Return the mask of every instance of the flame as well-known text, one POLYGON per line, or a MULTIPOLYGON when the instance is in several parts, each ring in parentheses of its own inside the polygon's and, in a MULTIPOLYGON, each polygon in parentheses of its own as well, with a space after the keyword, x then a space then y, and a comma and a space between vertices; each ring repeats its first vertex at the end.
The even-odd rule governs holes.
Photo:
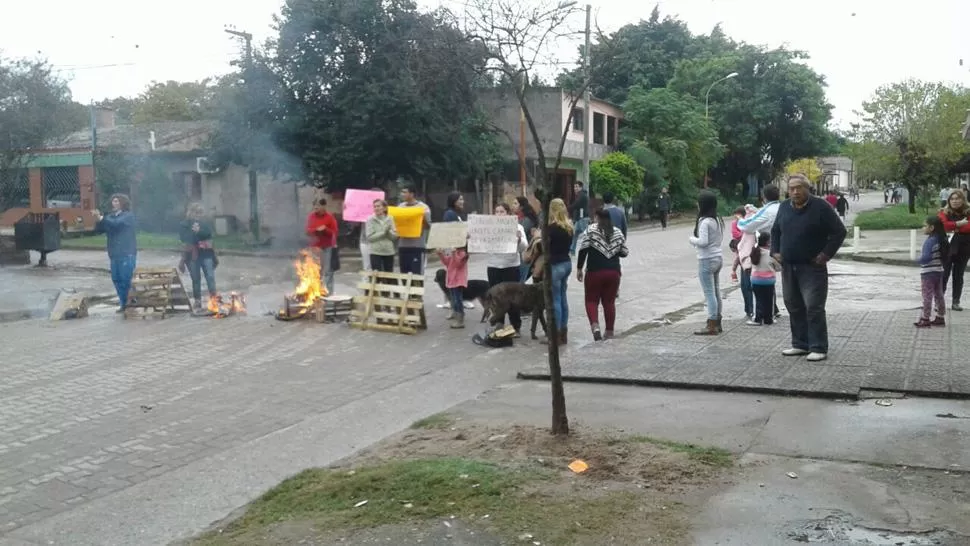
POLYGON ((210 296, 207 306, 207 310, 213 318, 224 318, 236 314, 245 314, 246 310, 244 297, 240 294, 236 292, 231 292, 229 301, 225 302, 221 296, 210 296))
POLYGON ((303 250, 300 254, 300 259, 294 263, 299 281, 297 287, 291 295, 292 298, 304 304, 313 304, 319 299, 326 296, 327 292, 321 281, 321 268, 319 256, 315 253, 308 250, 303 250))
POLYGON ((320 302, 328 293, 321 281, 321 270, 320 255, 316 252, 306 249, 300 252, 300 257, 294 264, 298 279, 297 286, 293 292, 285 296, 284 300, 285 307, 279 310, 277 317, 284 320, 305 316, 309 310, 320 302))

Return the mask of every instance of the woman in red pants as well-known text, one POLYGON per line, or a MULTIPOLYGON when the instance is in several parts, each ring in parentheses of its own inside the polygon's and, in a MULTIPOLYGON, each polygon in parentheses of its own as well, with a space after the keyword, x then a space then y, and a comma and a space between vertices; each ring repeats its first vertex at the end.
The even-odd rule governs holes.
POLYGON ((629 255, 623 234, 619 228, 614 227, 608 210, 602 209, 595 213, 595 223, 588 228, 580 242, 577 266, 577 279, 585 285, 585 307, 595 341, 600 341, 604 337, 599 328, 598 315, 599 304, 603 305, 605 324, 605 339, 613 338, 616 312, 615 305, 621 277, 620 258, 629 255))

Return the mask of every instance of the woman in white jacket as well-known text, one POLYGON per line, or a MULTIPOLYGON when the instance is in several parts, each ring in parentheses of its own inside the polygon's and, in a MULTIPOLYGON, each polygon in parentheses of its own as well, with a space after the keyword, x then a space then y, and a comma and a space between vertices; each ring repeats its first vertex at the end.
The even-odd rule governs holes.
POLYGON ((723 243, 724 223, 717 211, 717 196, 710 191, 702 191, 698 198, 698 213, 693 233, 689 240, 690 244, 696 249, 699 268, 699 279, 705 298, 708 316, 706 327, 702 330, 694 332, 697 335, 716 335, 721 332, 722 300, 720 289, 720 274, 723 264, 723 243))
MULTIPOLYGON (((521 276, 520 272, 521 256, 528 246, 528 240, 520 222, 517 226, 517 252, 505 254, 489 254, 486 259, 487 269, 487 278, 490 288, 503 282, 520 282, 521 276)), ((509 310, 509 321, 517 333, 521 330, 521 316, 518 310, 509 310)), ((494 214, 498 216, 512 215, 511 207, 505 203, 499 203, 494 210, 494 214)))

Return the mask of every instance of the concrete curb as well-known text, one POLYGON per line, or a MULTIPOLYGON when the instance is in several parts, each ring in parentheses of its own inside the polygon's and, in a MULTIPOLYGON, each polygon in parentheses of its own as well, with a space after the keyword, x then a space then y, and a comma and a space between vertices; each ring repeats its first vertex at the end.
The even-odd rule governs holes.
POLYGON ((855 254, 843 255, 837 255, 834 259, 842 261, 854 261, 864 263, 870 263, 915 268, 920 268, 919 264, 914 261, 894 258, 890 258, 878 255, 859 255, 855 254))
MULTIPOLYGON (((690 390, 701 390, 719 392, 733 392, 744 393, 831 399, 845 399, 849 397, 858 398, 858 392, 854 395, 848 395, 843 392, 811 391, 796 389, 767 388, 732 386, 709 383, 672 382, 656 380, 609 378, 582 375, 576 376, 564 374, 562 378, 564 382, 649 387, 690 390)), ((549 381, 551 376, 547 373, 537 374, 522 372, 517 372, 517 379, 526 380, 549 381)), ((919 394, 923 396, 937 396, 924 393, 919 394)), ((948 394, 953 397, 952 393, 948 394)))

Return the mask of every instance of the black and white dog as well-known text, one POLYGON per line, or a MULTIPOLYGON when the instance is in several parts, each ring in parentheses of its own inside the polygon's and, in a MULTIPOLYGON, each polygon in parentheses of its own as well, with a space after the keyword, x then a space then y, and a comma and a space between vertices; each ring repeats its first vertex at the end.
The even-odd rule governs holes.
MULTIPOLYGON (((485 305, 483 298, 490 288, 488 282, 483 280, 469 280, 467 286, 462 289, 462 300, 470 302, 477 301, 484 309, 485 305)), ((445 269, 438 269, 435 274, 435 283, 439 286, 446 301, 451 301, 449 291, 446 286, 446 273, 445 269)))

